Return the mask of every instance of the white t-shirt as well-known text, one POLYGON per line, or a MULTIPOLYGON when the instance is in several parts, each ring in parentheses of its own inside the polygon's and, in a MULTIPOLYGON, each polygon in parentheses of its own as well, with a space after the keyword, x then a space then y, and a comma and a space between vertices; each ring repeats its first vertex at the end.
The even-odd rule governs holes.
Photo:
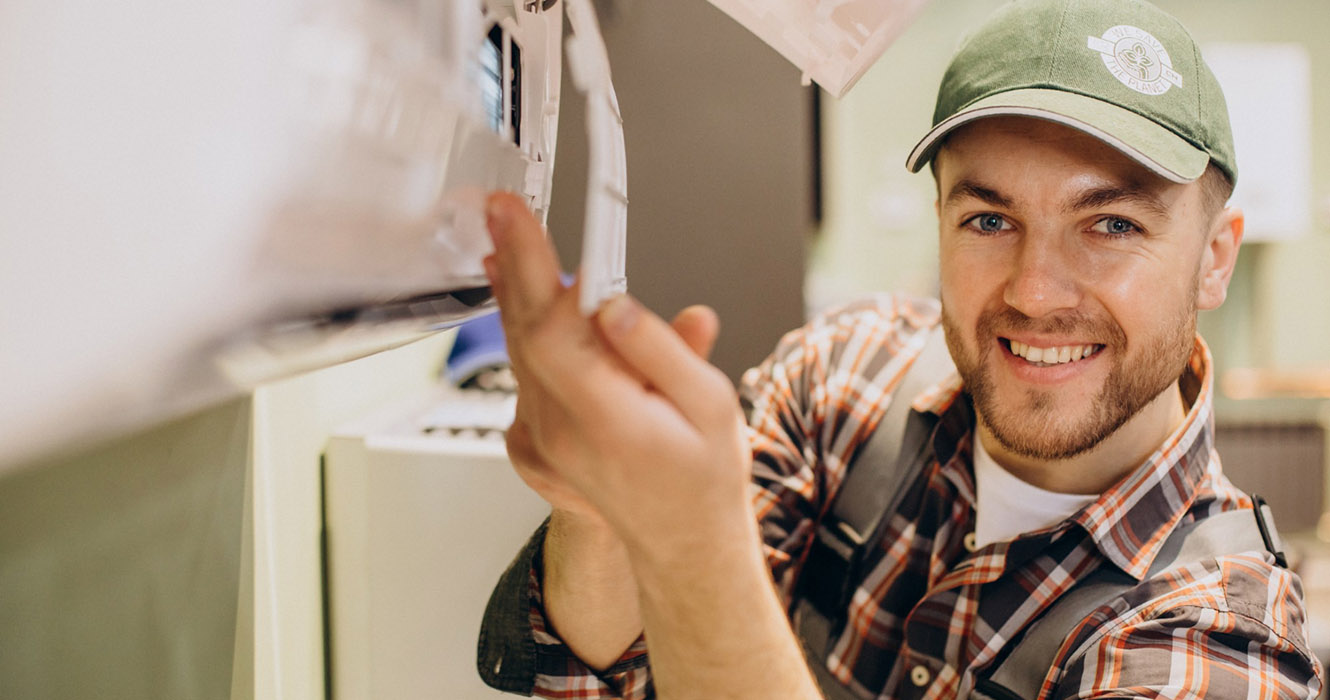
POLYGON ((975 549, 995 542, 1013 539, 1018 535, 1055 525, 1097 499, 1098 495, 1065 494, 1048 491, 1025 482, 998 465, 983 447, 979 436, 974 435, 974 470, 976 485, 976 512, 975 549))

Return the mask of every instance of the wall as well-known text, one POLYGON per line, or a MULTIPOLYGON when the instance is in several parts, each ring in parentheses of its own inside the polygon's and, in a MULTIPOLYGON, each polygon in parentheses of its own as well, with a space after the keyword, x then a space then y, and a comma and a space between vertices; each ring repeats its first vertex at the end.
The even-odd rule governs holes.
POLYGON ((232 682, 238 599, 243 583, 241 555, 246 476, 250 461, 250 400, 238 399, 78 454, 29 464, 0 479, 0 697, 29 700, 83 698, 138 700, 210 700, 227 697, 232 682))
POLYGON ((443 333, 395 350, 265 386, 248 396, 78 453, 23 465, 0 481, 0 697, 30 700, 81 698, 116 700, 314 699, 324 697, 323 637, 320 574, 320 455, 330 433, 339 425, 389 402, 428 390, 450 346, 452 333, 443 333))
MULTIPOLYGON (((688 304, 713 305, 721 318, 721 334, 712 360, 733 378, 766 356, 782 333, 802 324, 805 247, 812 228, 812 116, 809 89, 800 87, 798 71, 766 45, 704 0, 635 1, 600 2, 602 25, 625 126, 629 197, 627 271, 630 291, 650 308, 668 318, 688 304)), ((565 73, 553 199, 548 224, 566 270, 575 270, 579 256, 585 191, 586 141, 582 101, 565 73)))

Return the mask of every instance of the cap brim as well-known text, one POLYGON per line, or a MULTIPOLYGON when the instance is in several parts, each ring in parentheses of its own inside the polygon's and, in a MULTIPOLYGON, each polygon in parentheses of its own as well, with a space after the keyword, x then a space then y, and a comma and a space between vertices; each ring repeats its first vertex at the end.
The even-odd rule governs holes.
POLYGON ((1134 112, 1094 98, 1061 90, 1029 88, 1000 93, 980 100, 935 126, 914 148, 907 159, 907 169, 917 173, 935 154, 947 134, 965 124, 992 116, 1024 116, 1056 122, 1098 138, 1161 177, 1177 183, 1193 182, 1203 174, 1210 159, 1208 152, 1194 146, 1170 130, 1134 112))

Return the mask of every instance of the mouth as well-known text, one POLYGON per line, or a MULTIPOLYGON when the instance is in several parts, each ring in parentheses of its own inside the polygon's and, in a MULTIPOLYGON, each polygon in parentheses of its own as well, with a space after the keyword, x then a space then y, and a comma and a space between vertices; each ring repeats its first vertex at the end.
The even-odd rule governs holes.
POLYGON ((999 338, 1000 344, 1012 355, 1036 367, 1050 367, 1078 362, 1093 357, 1103 350, 1105 346, 1101 344, 1079 344, 1065 345, 1042 348, 1007 338, 999 338))

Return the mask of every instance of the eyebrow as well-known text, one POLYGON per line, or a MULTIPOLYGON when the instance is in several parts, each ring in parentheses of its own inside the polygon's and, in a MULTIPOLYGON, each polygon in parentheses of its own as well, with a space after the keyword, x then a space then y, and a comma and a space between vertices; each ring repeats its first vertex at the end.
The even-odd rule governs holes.
POLYGON ((995 206, 1009 209, 1013 207, 1013 203, 1011 199, 995 190, 980 184, 976 181, 968 179, 961 179, 950 190, 946 199, 946 204, 950 205, 962 198, 973 198, 995 206))
POLYGON ((1170 218, 1170 209, 1155 194, 1141 187, 1132 185, 1111 185, 1089 190, 1076 197, 1063 211, 1069 213, 1089 209, 1101 208, 1109 205, 1129 203, 1144 207, 1161 218, 1170 218))
MULTIPOLYGON (((1129 203, 1144 207, 1160 217, 1169 218, 1170 212, 1169 207, 1151 191, 1135 185, 1110 185, 1096 188, 1083 192, 1063 208, 1064 212, 1069 213, 1119 204, 1129 203)), ((950 205, 963 198, 973 198, 994 206, 1010 209, 1014 207, 1013 199, 994 189, 971 179, 963 179, 954 184, 946 197, 946 204, 950 205)))

